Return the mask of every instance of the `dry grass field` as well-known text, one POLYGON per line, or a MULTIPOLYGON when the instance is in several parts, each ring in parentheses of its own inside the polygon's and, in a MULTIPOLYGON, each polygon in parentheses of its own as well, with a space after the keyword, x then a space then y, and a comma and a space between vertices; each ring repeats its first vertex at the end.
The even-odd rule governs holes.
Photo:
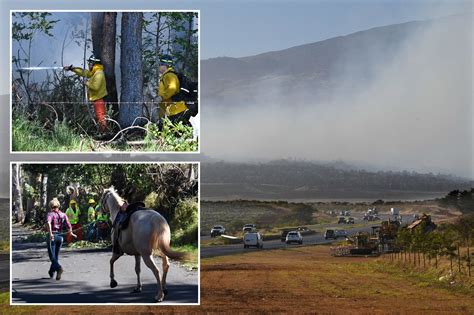
POLYGON ((0 312, 51 314, 78 313, 85 314, 129 313, 140 314, 167 313, 274 313, 298 313, 375 314, 389 313, 406 314, 474 314, 474 287, 452 288, 443 283, 434 281, 431 277, 420 276, 405 272, 401 268, 388 264, 381 258, 337 258, 329 255, 329 246, 312 246, 280 250, 257 252, 212 258, 202 260, 201 279, 201 305, 184 307, 159 305, 155 306, 69 306, 22 308, 11 308, 4 306, 0 312))

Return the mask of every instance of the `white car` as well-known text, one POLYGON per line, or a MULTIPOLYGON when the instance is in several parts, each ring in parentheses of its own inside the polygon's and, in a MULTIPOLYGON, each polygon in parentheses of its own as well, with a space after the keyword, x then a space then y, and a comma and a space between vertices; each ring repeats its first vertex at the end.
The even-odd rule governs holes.
POLYGON ((287 244, 294 243, 303 244, 303 238, 300 232, 298 231, 292 231, 288 233, 286 237, 286 242, 287 244))
POLYGON ((263 239, 260 233, 256 232, 249 232, 244 235, 243 244, 244 242, 244 248, 248 248, 252 246, 255 247, 259 248, 263 248, 263 239))
POLYGON ((245 224, 243 228, 243 231, 244 233, 253 232, 256 230, 256 225, 254 224, 245 224))
POLYGON ((214 237, 219 236, 225 233, 225 228, 221 225, 215 225, 211 230, 211 237, 214 237))

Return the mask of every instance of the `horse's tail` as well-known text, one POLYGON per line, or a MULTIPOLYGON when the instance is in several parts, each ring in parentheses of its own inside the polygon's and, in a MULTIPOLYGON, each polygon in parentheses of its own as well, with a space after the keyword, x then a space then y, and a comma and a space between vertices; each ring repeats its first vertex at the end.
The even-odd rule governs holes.
POLYGON ((161 251, 165 255, 170 258, 178 261, 189 260, 189 255, 186 253, 172 250, 170 246, 170 239, 171 235, 169 227, 166 222, 159 222, 155 221, 154 231, 158 232, 152 234, 151 243, 153 249, 157 249, 161 251))

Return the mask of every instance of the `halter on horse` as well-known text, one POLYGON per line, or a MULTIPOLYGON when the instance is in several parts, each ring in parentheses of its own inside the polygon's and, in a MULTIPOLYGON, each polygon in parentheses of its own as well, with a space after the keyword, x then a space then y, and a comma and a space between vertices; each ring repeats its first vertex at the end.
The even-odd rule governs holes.
MULTIPOLYGON (((169 226, 166 220, 157 212, 151 209, 137 211, 132 214, 127 228, 123 229, 120 233, 118 239, 118 243, 124 253, 135 256, 135 269, 137 276, 137 284, 133 291, 137 293, 141 292, 140 271, 141 256, 147 267, 151 269, 154 274, 157 281, 158 291, 155 300, 159 302, 163 301, 164 296, 167 292, 166 285, 166 278, 169 267, 169 258, 180 260, 187 258, 185 254, 177 252, 171 250, 170 245, 171 234, 169 226), (158 250, 161 254, 163 266, 163 276, 160 282, 160 272, 155 263, 152 256, 153 250, 158 250)), ((108 188, 110 189, 105 189, 101 199, 102 208, 105 213, 110 212, 112 223, 116 218, 118 213, 125 202, 117 193, 113 187, 108 188)), ((110 285, 113 288, 118 285, 114 278, 114 262, 123 254, 113 253, 110 262, 110 276, 111 280, 110 285)), ((112 240, 118 231, 112 230, 112 240)))

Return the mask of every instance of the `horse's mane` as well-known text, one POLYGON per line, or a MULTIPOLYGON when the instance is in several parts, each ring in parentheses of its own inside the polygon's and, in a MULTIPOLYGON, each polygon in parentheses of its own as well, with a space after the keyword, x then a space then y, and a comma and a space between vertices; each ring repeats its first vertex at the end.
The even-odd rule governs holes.
POLYGON ((124 201, 122 197, 120 197, 113 186, 112 186, 109 188, 104 190, 101 200, 101 204, 103 204, 107 195, 112 195, 119 205, 123 204, 124 201))

